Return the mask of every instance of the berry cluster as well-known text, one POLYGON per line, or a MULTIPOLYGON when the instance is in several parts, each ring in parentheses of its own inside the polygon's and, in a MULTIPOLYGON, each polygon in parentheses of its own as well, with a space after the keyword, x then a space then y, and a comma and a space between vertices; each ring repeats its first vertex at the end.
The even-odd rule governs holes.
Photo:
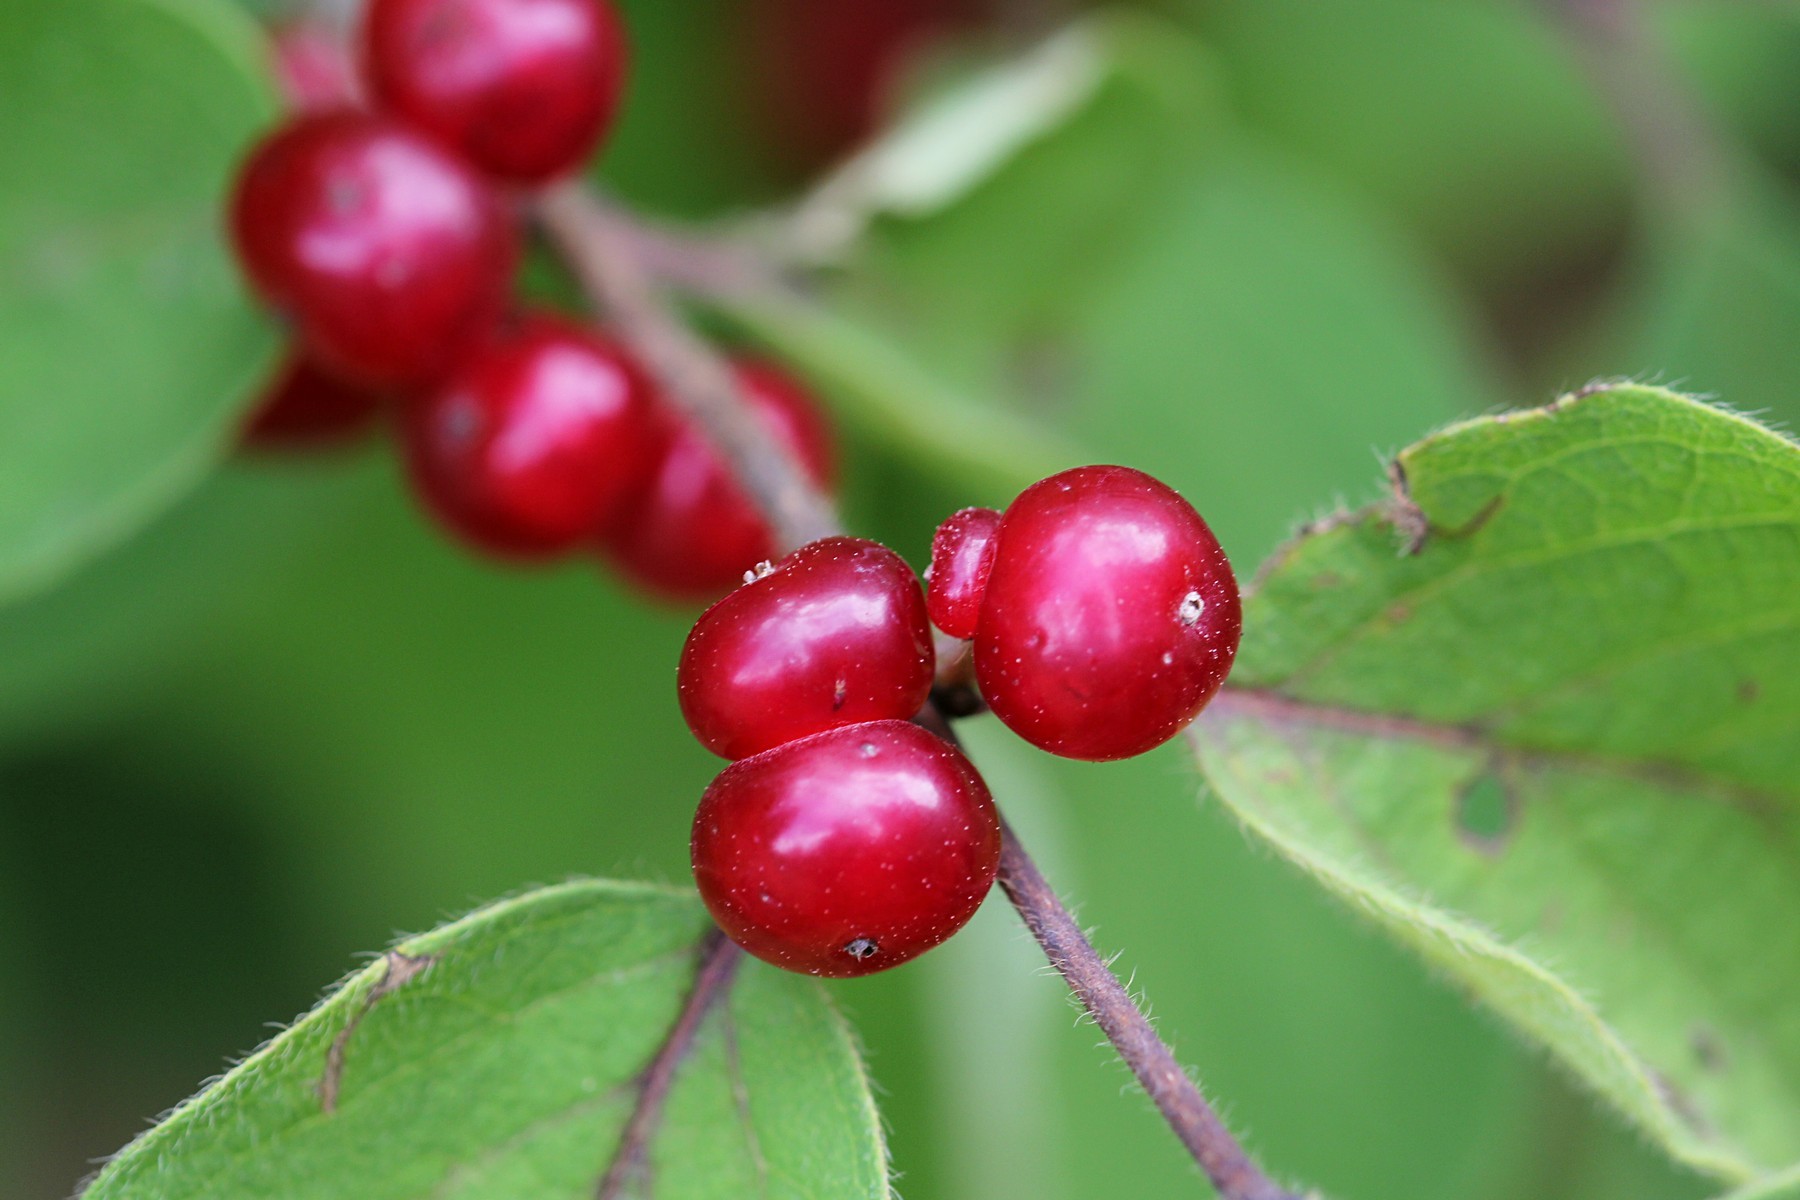
MULTIPOLYGON (((768 527, 704 436, 662 398, 624 348, 568 320, 519 309, 511 296, 522 204, 530 191, 574 171, 588 158, 613 120, 625 71, 624 34, 608 0, 372 0, 363 23, 358 72, 340 42, 307 26, 277 35, 276 72, 294 112, 245 161, 233 199, 231 227, 240 262, 253 287, 293 328, 295 348, 245 433, 253 446, 327 444, 357 436, 392 412, 418 496, 442 524, 467 544, 508 559, 538 560, 594 546, 646 589, 677 599, 713 599, 775 550, 768 527)), ((823 487, 833 482, 831 437, 815 404, 798 386, 765 364, 734 364, 753 409, 823 487)))
POLYGON ((853 977, 897 965, 944 941, 970 919, 996 878, 1001 842, 1000 819, 980 775, 956 748, 909 720, 930 700, 936 667, 930 624, 971 643, 976 682, 998 719, 1031 743, 1062 756, 1103 761, 1139 754, 1173 737, 1215 695, 1231 665, 1241 631, 1238 592, 1229 564, 1206 523, 1171 488, 1134 469, 1100 466, 1068 470, 1027 488, 1004 513, 976 508, 957 513, 937 530, 925 594, 905 561, 884 546, 850 537, 817 541, 758 571, 701 616, 684 647, 677 678, 681 708, 694 735, 732 763, 709 787, 696 812, 690 852, 699 891, 719 924, 745 949, 775 964, 812 974, 853 977))
MULTIPOLYGON (((1203 519, 1167 485, 1131 468, 1096 466, 1065 471, 1025 489, 1006 510, 964 509, 936 530, 926 588, 890 548, 845 536, 814 542, 773 563, 774 535, 703 433, 664 401, 623 347, 560 317, 517 310, 511 299, 520 193, 576 169, 612 119, 623 74, 623 36, 606 0, 372 0, 364 29, 361 82, 334 41, 303 32, 283 40, 280 67, 296 113, 248 157, 234 200, 232 227, 246 275, 295 330, 296 350, 249 431, 254 442, 318 441, 361 430, 392 408, 418 493, 443 524, 468 543, 506 558, 540 559, 595 545, 638 582, 672 597, 713 597, 744 580, 698 618, 677 673, 682 712, 701 743, 732 762, 705 792, 695 817, 690 851, 700 893, 722 929, 753 954, 798 972, 849 977, 896 966, 943 942, 970 919, 996 881, 1003 823, 979 774, 956 747, 915 721, 931 701, 937 670, 932 625, 965 644, 980 702, 1026 741, 1058 755, 1101 762, 1139 754, 1172 738, 1218 692, 1237 650, 1241 612, 1230 565, 1203 519)), ((748 404, 817 486, 832 480, 830 435, 810 398, 777 371, 743 361, 734 366, 748 404)))

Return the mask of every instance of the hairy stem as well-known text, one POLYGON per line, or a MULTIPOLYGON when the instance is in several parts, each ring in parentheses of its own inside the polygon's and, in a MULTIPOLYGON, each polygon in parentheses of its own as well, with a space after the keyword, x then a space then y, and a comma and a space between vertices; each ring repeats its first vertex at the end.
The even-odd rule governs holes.
MULTIPOLYGON (((688 329, 658 291, 629 218, 572 184, 543 198, 538 215, 622 340, 643 359, 664 389, 707 431, 773 525, 778 543, 789 547, 842 531, 830 502, 811 486, 799 464, 750 417, 718 356, 688 329)), ((1118 1051, 1173 1130, 1225 1200, 1299 1200, 1299 1196, 1274 1185, 1236 1141, 1056 895, 1005 821, 999 883, 1056 969, 1118 1051)), ((921 722, 955 742, 946 714, 935 702, 919 715, 921 722)), ((968 688, 955 667, 946 672, 944 695, 968 688)), ((625 1158, 624 1148, 608 1176, 612 1180, 625 1158)), ((603 1183, 600 1200, 613 1198, 603 1183)))
POLYGON ((1105 961, 1100 957, 1003 818, 999 883, 1050 961, 1132 1071, 1165 1120, 1225 1200, 1300 1200, 1299 1195, 1280 1187, 1267 1176, 1226 1127, 1105 961))
POLYGON ((706 1016, 728 993, 742 958, 742 951, 718 929, 711 929, 702 938, 696 978, 678 1017, 638 1081, 637 1099, 611 1162, 596 1188, 596 1200, 620 1200, 632 1187, 649 1179, 649 1147, 661 1123, 664 1108, 679 1068, 689 1054, 706 1016))

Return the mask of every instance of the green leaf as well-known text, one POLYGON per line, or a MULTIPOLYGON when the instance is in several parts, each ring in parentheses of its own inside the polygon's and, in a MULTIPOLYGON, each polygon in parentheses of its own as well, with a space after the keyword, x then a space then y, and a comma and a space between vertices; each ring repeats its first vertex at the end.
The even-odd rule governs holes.
MULTIPOLYGON (((709 922, 691 892, 587 880, 529 893, 412 939, 353 977, 309 1014, 120 1153, 84 1193, 87 1200, 183 1200, 191 1197, 388 1198, 587 1198, 609 1160, 636 1095, 633 1082, 661 1043, 694 979, 696 941, 709 922), (321 1089, 333 1057, 341 1061, 334 1107, 326 1112, 321 1089)), ((727 1005, 712 1012, 678 1077, 651 1155, 658 1196, 670 1200, 751 1195, 887 1197, 887 1161, 879 1121, 851 1034, 816 982, 746 961, 727 1005)))
POLYGON ((1718 1200, 1800 1200, 1800 1166, 1731 1192, 1718 1200))
POLYGON ((1502 400, 1466 306, 1405 234, 1290 156, 1230 127, 1203 46, 1151 19, 1108 16, 1082 22, 1018 68, 1035 82, 1050 64, 1067 63, 1051 115, 969 174, 914 208, 848 209, 863 238, 817 297, 725 296, 725 320, 797 365, 837 401, 846 421, 960 488, 963 502, 1004 503, 1026 483, 1077 461, 1128 461, 1156 471, 1198 498, 1234 553, 1261 552, 1291 526, 1296 499, 1315 487, 1352 487, 1365 476, 1370 447, 1392 446, 1422 426, 1502 400))
POLYGON ((137 527, 189 486, 218 453, 236 410, 268 364, 272 332, 245 301, 220 239, 221 209, 231 168, 245 141, 273 112, 252 28, 242 14, 209 0, 8 0, 0 17, 0 179, 0 418, 0 599, 48 581, 137 527))
POLYGON ((1800 718, 1800 448, 1750 421, 1659 389, 1620 386, 1523 413, 1466 422, 1416 445, 1398 457, 1394 502, 1306 534, 1272 562, 1247 605, 1245 642, 1233 684, 1193 733, 1206 777, 1239 818, 1548 1048, 1682 1160, 1737 1181, 1800 1161, 1800 1009, 1800 718))
POLYGON ((1742 410, 1770 414, 1782 423, 1800 420, 1800 210, 1785 184, 1746 166, 1729 177, 1718 203, 1695 212, 1683 221, 1658 224, 1637 251, 1634 268, 1623 277, 1601 348, 1575 346, 1567 360, 1639 378, 1650 371, 1687 389, 1729 397, 1742 410))

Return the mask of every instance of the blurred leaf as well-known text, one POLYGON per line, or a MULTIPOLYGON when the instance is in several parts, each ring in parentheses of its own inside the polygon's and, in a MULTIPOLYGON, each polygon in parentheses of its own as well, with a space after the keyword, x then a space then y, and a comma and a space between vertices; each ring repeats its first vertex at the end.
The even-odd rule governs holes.
POLYGON ((1579 346, 1563 360, 1589 377, 1597 370, 1641 378, 1648 374, 1695 392, 1729 397, 1734 406, 1790 423, 1800 420, 1800 206, 1782 186, 1747 167, 1733 177, 1720 203, 1648 230, 1632 267, 1620 278, 1614 312, 1600 347, 1579 346))
POLYGON ((1734 1191, 1718 1200, 1795 1200, 1800 1197, 1800 1167, 1777 1174, 1760 1182, 1734 1191))
POLYGON ((1440 255, 1480 281, 1504 281, 1539 271, 1609 235, 1629 214, 1630 170, 1612 123, 1542 6, 1507 0, 1257 0, 1233 3, 1170 0, 1185 9, 1227 66, 1232 97, 1249 123, 1400 217, 1440 255))
POLYGON ((1170 25, 1113 16, 1075 27, 1087 55, 1104 54, 1105 68, 1067 69, 1085 85, 1058 125, 1042 127, 917 215, 885 209, 819 303, 756 295, 725 298, 726 319, 797 364, 838 399, 847 419, 965 487, 967 501, 1004 502, 1024 484, 1078 458, 1132 461, 1193 492, 1232 549, 1261 551, 1290 526, 1296 498, 1363 480, 1370 453, 1466 407, 1487 408, 1502 400, 1462 300, 1431 270, 1408 239, 1290 157, 1230 129, 1203 49, 1170 25))
POLYGON ((1472 421, 1413 446, 1397 460, 1405 492, 1391 507, 1334 522, 1278 555, 1251 601, 1235 686, 1195 729, 1205 774, 1242 820, 1552 1050, 1681 1159, 1739 1180, 1800 1159, 1800 1030, 1792 1002, 1800 984, 1800 855, 1800 607, 1800 448, 1749 421, 1654 388, 1617 388, 1519 415, 1472 421), (1396 556, 1396 528, 1424 541, 1416 553, 1396 556))
POLYGON ((267 366, 271 332, 245 302, 218 235, 228 174, 244 141, 272 112, 248 22, 229 6, 209 0, 9 0, 0 16, 0 160, 0 247, 0 599, 41 584, 137 528, 195 481, 217 453, 247 392, 267 366))
POLYGON ((1023 147, 1057 130, 1073 113, 1093 102, 1112 65, 1101 39, 1093 26, 1074 26, 1025 55, 990 68, 926 99, 893 129, 824 180, 803 205, 800 225, 824 226, 818 232, 844 245, 856 239, 879 214, 891 213, 913 218, 926 217, 956 201, 1015 157, 1023 147))
MULTIPOLYGON (((690 893, 594 880, 567 884, 508 900, 415 939, 358 973, 311 1013, 120 1153, 83 1194, 91 1200, 170 1200, 206 1196, 361 1197, 587 1197, 609 1159, 635 1098, 634 1079, 656 1050, 693 982, 695 942, 708 922, 690 893), (334 1112, 322 1112, 321 1086, 334 1046, 341 1052, 341 1087, 334 1112)), ((748 962, 725 1008, 713 1012, 679 1075, 652 1152, 659 1196, 887 1196, 887 1164, 879 1121, 850 1033, 815 982, 748 962)))

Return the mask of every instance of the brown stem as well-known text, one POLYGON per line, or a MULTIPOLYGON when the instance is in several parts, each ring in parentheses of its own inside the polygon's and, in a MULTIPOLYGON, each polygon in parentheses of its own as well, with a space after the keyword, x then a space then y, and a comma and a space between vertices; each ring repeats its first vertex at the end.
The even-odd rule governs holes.
MULTIPOLYGON (((793 458, 748 416, 717 355, 687 329, 655 288, 631 221, 574 184, 554 191, 539 202, 538 215, 622 340, 645 361, 662 385, 710 434, 777 530, 777 542, 790 546, 840 532, 833 506, 812 487, 793 458)), ((1052 890, 1010 827, 1004 824, 999 884, 1060 974, 1104 1032, 1224 1200, 1300 1200, 1268 1179, 1233 1137, 1052 890)), ((919 715, 919 721, 955 742, 945 711, 933 702, 919 715)), ((953 689, 967 685, 953 667, 941 682, 953 689)), ((603 1183, 600 1200, 614 1197, 603 1183)), ((608 1181, 620 1172, 616 1162, 608 1181)))
POLYGON ((742 950, 715 927, 702 938, 696 978, 677 1019, 639 1079, 637 1099, 613 1157, 596 1190, 596 1200, 620 1200, 628 1188, 650 1177, 649 1146, 661 1124, 664 1108, 677 1073, 690 1051, 707 1014, 728 993, 742 958, 742 950))
POLYGON ((596 303, 605 311, 619 337, 631 347, 667 397, 708 434, 754 502, 769 516, 780 544, 787 549, 836 533, 841 528, 832 502, 790 460, 779 440, 743 403, 738 384, 724 359, 690 330, 659 293, 633 243, 630 221, 580 184, 571 183, 550 190, 537 203, 538 218, 596 303))
POLYGON ((1209 1178, 1223 1200, 1300 1200, 1300 1196, 1272 1182, 1233 1136, 1107 964, 1095 950, 1003 818, 999 883, 1050 960, 1137 1078, 1169 1126, 1209 1178))
POLYGON ((1728 154, 1699 100, 1651 29, 1639 0, 1545 0, 1564 28, 1598 96, 1612 111, 1658 215, 1690 216, 1708 210, 1718 197, 1729 166, 1728 154))

